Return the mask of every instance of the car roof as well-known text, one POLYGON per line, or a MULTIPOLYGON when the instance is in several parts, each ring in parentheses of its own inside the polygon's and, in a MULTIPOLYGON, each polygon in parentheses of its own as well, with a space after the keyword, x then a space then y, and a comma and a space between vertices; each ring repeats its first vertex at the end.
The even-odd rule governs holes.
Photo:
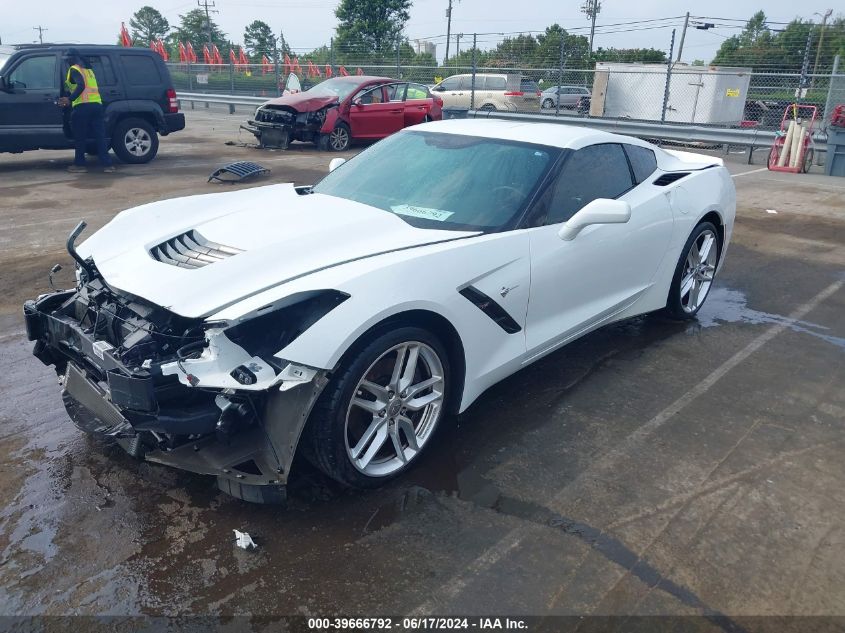
POLYGON ((567 124, 553 123, 529 122, 484 118, 476 119, 451 119, 420 124, 409 129, 517 141, 561 148, 576 149, 599 143, 626 143, 656 149, 650 144, 635 138, 567 124))
MULTIPOLYGON (((97 49, 98 50, 121 50, 135 52, 156 53, 147 47, 125 47, 117 45, 88 44, 76 43, 46 43, 44 44, 19 44, 11 45, 8 49, 3 51, 10 53, 23 50, 31 50, 62 51, 72 48, 83 50, 97 49)), ((7 47, 0 47, 1 51, 7 47)))

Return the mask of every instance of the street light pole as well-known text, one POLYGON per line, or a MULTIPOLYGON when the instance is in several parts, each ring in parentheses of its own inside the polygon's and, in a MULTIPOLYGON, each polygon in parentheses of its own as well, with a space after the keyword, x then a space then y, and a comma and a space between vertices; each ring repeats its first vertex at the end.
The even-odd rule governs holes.
MULTIPOLYGON (((819 40, 817 46, 817 50, 813 70, 813 75, 816 75, 818 67, 824 36, 827 20, 832 14, 832 9, 828 9, 824 14, 821 26, 819 40)), ((811 88, 815 78, 814 76, 811 80, 811 88)))
POLYGON ((685 38, 689 22, 690 12, 687 12, 686 14, 684 23, 679 43, 678 53, 677 55, 676 62, 680 62, 683 50, 685 38))

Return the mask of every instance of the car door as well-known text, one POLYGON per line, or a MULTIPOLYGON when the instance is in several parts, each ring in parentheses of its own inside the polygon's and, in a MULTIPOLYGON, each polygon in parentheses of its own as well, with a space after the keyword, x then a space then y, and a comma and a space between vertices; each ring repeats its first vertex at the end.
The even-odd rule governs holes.
POLYGON ((23 149, 33 149, 39 147, 60 147, 69 143, 63 133, 63 110, 55 104, 60 95, 59 61, 56 53, 42 53, 34 52, 9 63, 4 69, 7 90, 0 92, 0 132, 3 136, 3 145, 10 148, 23 149))
POLYGON ((404 118, 404 109, 402 103, 388 101, 384 86, 366 88, 353 98, 349 113, 352 138, 381 138, 402 129, 404 118))
POLYGON ((461 85, 461 75, 456 75, 445 79, 437 85, 434 89, 441 97, 444 103, 444 107, 448 108, 469 107, 460 105, 463 95, 460 89, 461 85))
POLYGON ((422 123, 430 113, 433 106, 433 98, 426 87, 421 84, 410 83, 406 85, 404 105, 404 126, 406 127, 422 123))
POLYGON ((638 185, 621 144, 610 143, 588 146, 573 153, 566 161, 555 183, 546 190, 533 211, 529 223, 536 227, 530 232, 531 254, 531 286, 526 328, 528 358, 532 359, 554 349, 583 332, 608 321, 635 302, 651 284, 671 240, 673 221, 669 202, 661 189, 647 180, 638 185), (561 240, 558 234, 562 224, 588 203, 599 198, 621 199, 630 203, 632 212, 630 220, 623 224, 590 225, 570 241, 561 240))

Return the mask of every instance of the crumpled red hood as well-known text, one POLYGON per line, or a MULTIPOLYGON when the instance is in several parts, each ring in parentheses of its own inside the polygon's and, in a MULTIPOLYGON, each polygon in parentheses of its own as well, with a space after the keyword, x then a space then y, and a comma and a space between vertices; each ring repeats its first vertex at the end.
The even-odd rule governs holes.
POLYGON ((314 111, 338 101, 336 96, 319 97, 309 96, 307 92, 303 92, 280 97, 268 101, 263 105, 280 106, 287 106, 292 108, 299 112, 307 112, 314 111))

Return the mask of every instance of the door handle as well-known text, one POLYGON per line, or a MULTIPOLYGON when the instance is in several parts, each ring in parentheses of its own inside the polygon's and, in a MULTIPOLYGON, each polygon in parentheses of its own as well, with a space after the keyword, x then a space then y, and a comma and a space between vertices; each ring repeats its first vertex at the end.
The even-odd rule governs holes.
POLYGON ((390 113, 394 114, 398 114, 404 112, 400 109, 396 109, 398 110, 391 110, 390 113))

